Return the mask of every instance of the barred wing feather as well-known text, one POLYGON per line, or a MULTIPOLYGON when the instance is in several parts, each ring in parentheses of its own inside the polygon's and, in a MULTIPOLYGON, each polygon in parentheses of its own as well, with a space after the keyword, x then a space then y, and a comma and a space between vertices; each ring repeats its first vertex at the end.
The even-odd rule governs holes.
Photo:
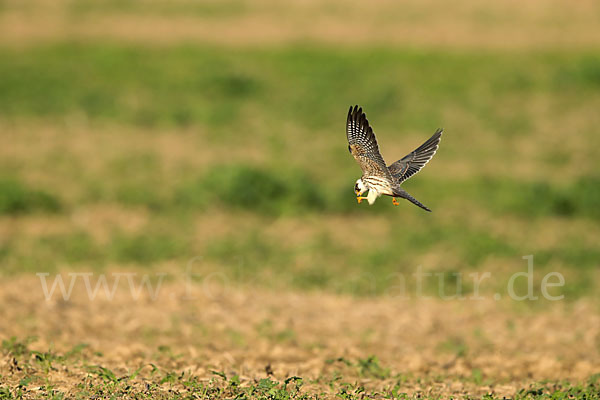
POLYGON ((398 183, 405 181, 418 172, 430 161, 437 151, 443 130, 439 128, 428 140, 412 152, 401 159, 388 166, 389 172, 398 183))
POLYGON ((392 179, 384 160, 380 153, 375 135, 361 107, 350 107, 347 118, 347 123, 346 127, 348 143, 349 143, 348 149, 360 166, 363 172, 363 176, 374 176, 383 178, 391 182, 392 179))

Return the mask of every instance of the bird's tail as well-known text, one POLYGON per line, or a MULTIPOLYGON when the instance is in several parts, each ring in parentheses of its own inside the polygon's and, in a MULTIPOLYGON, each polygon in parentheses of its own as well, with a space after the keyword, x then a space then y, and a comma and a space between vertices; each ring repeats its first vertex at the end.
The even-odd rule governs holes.
POLYGON ((395 197, 400 197, 408 200, 414 204, 425 210, 431 213, 431 209, 430 209, 408 193, 405 190, 401 189, 401 190, 394 193, 395 197))

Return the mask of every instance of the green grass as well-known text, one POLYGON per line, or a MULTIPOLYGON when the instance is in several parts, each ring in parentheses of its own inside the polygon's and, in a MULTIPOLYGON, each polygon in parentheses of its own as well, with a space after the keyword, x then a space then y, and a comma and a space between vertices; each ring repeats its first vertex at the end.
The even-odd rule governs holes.
MULTIPOLYGON (((0 244, 3 274, 59 267, 103 269, 115 263, 146 267, 170 261, 183 266, 193 257, 204 256, 235 280, 359 294, 382 294, 391 288, 390 275, 413 271, 429 253, 444 263, 425 267, 440 272, 475 271, 491 260, 499 260, 506 274, 523 269, 522 255, 534 254, 541 270, 559 269, 569 275, 568 293, 574 297, 591 293, 598 253, 591 234, 582 241, 570 226, 592 229, 599 221, 600 179, 596 166, 599 129, 595 111, 600 105, 599 85, 600 57, 586 51, 526 52, 427 51, 402 48, 334 48, 301 46, 231 49, 190 45, 143 47, 112 43, 64 43, 0 49, 0 123, 26 133, 30 126, 49 126, 50 133, 24 134, 19 152, 7 153, 0 166, 0 213, 8 218, 48 216, 69 226, 66 232, 17 230, 0 244), (419 144, 439 125, 447 129, 439 153, 425 171, 405 184, 408 191, 435 211, 430 215, 406 202, 395 208, 383 197, 372 207, 356 204, 352 188, 359 171, 346 150, 343 125, 348 105, 362 103, 372 121, 386 157, 395 145, 398 158, 419 144), (132 233, 115 226, 103 241, 91 232, 96 227, 76 225, 72 217, 79 210, 100 205, 116 207, 124 214, 141 212, 148 218, 132 233), (330 233, 329 225, 348 220, 346 236, 358 235, 372 217, 380 218, 382 228, 371 243, 350 244, 330 233), (214 229, 203 224, 213 213, 225 214, 235 231, 197 241, 194 232, 214 229), (280 221, 289 221, 310 233, 298 243, 265 231, 280 221), (162 140, 194 146, 172 156, 162 140), (555 247, 532 242, 539 233, 559 238, 555 247), (91 157, 79 151, 83 143, 98 147, 91 157), (55 147, 40 145, 44 134, 55 147), (254 226, 237 223, 253 217, 254 226)), ((100 7, 94 1, 80 7, 100 7)))
POLYGON ((49 212, 53 213, 58 212, 61 208, 61 202, 55 195, 42 190, 31 188, 19 181, 11 178, 7 179, 0 178, 0 215, 20 215, 35 212, 49 212))
POLYGON ((93 119, 110 120, 141 126, 206 124, 223 133, 233 127, 242 127, 245 121, 242 117, 250 104, 255 104, 253 111, 270 123, 289 121, 321 131, 340 127, 347 105, 359 102, 367 106, 380 127, 394 123, 397 129, 415 129, 428 131, 447 124, 440 111, 451 105, 470 108, 482 124, 493 126, 502 134, 517 134, 533 125, 526 106, 537 93, 568 98, 572 107, 582 103, 584 94, 596 98, 595 89, 599 84, 600 58, 593 54, 565 53, 550 54, 530 53, 486 54, 429 52, 380 48, 353 50, 312 49, 300 47, 271 50, 239 49, 234 52, 210 47, 174 46, 157 49, 106 44, 61 44, 21 49, 0 49, 0 72, 4 78, 0 84, 0 108, 4 117, 24 116, 45 117, 80 112, 93 119), (515 101, 511 110, 498 109, 497 104, 503 100, 515 101))
MULTIPOLYGON (((504 275, 525 269, 522 255, 534 254, 537 273, 552 271, 559 265, 562 272, 575 272, 564 289, 570 300, 594 291, 593 272, 597 265, 599 254, 595 246, 581 241, 575 236, 563 234, 564 240, 557 246, 537 249, 517 238, 488 232, 485 227, 465 227, 459 223, 434 219, 417 209, 410 217, 411 228, 391 237, 382 237, 375 245, 350 247, 318 231, 300 245, 289 245, 284 238, 266 234, 260 225, 222 237, 216 237, 200 243, 193 241, 194 218, 218 210, 225 211, 240 219, 254 213, 268 226, 279 218, 308 219, 339 215, 359 220, 373 214, 386 216, 394 224, 402 225, 405 218, 390 204, 378 204, 372 208, 357 206, 350 192, 343 200, 298 172, 277 171, 237 165, 225 167, 216 167, 197 179, 182 183, 168 196, 158 199, 150 187, 140 185, 140 191, 132 190, 138 201, 122 203, 127 207, 146 207, 153 214, 141 232, 126 233, 114 228, 108 241, 99 241, 84 230, 30 237, 18 233, 2 244, 0 255, 6 273, 24 271, 56 271, 59 267, 103 269, 116 263, 145 268, 167 261, 174 261, 183 268, 190 259, 199 255, 208 261, 222 266, 221 271, 235 281, 276 287, 289 286, 304 289, 317 288, 358 295, 386 294, 396 283, 392 277, 399 273, 410 279, 423 254, 444 251, 454 255, 441 265, 426 265, 427 271, 445 273, 444 286, 448 294, 456 292, 456 279, 451 276, 453 272, 471 273, 491 258, 502 260, 510 269, 494 273, 496 289, 505 283, 504 275), (307 260, 298 266, 297 259, 307 260)), ((472 202, 479 202, 493 218, 510 216, 536 222, 548 217, 563 218, 596 219, 595 208, 585 206, 585 196, 593 197, 596 187, 581 180, 570 184, 570 189, 542 184, 529 186, 512 182, 453 183, 453 188, 472 202), (570 204, 568 214, 558 205, 570 204)), ((445 192, 446 183, 440 182, 424 190, 424 196, 434 198, 436 189, 445 192)), ((436 293, 440 284, 435 276, 427 281, 427 293, 436 293)), ((437 199, 442 210, 451 206, 453 198, 446 194, 446 198, 437 199)), ((470 279, 462 282, 463 294, 468 295, 473 289, 470 279)), ((407 213, 413 209, 407 202, 407 213)))
MULTIPOLYGON (((156 177, 159 168, 154 163, 137 167, 135 159, 119 160, 109 167, 110 175, 115 177, 114 182, 91 183, 86 189, 86 194, 80 203, 113 202, 128 206, 142 206, 157 212, 178 210, 203 211, 216 207, 254 212, 267 216, 298 215, 305 213, 345 214, 352 213, 394 213, 396 209, 380 201, 374 208, 357 207, 346 182, 328 189, 314 174, 309 174, 298 169, 273 169, 247 164, 227 164, 214 166, 198 177, 193 177, 166 190, 160 187, 156 177)), ((492 177, 470 180, 441 180, 427 177, 421 178, 428 186, 419 185, 417 189, 424 197, 436 197, 440 207, 457 198, 468 196, 469 200, 497 215, 512 215, 527 219, 543 217, 578 217, 600 220, 600 211, 596 205, 600 203, 600 175, 585 175, 572 182, 530 181, 518 181, 492 177), (435 196, 441 190, 443 197, 435 196)), ((64 201, 57 197, 61 194, 27 188, 21 182, 11 179, 0 180, 0 214, 18 214, 36 211, 54 213, 65 209, 64 201)))
POLYGON ((491 200, 488 204, 490 209, 500 214, 507 212, 527 218, 543 216, 554 216, 563 217, 580 216, 584 218, 600 219, 600 212, 596 206, 600 201, 600 176, 595 175, 581 177, 574 181, 565 183, 548 181, 520 182, 490 179, 478 183, 479 196, 486 197, 491 200))
POLYGON ((93 15, 117 13, 121 15, 126 15, 134 13, 138 15, 142 14, 157 15, 163 17, 183 14, 186 15, 196 15, 206 17, 220 17, 233 16, 242 14, 246 11, 247 5, 242 1, 238 0, 197 2, 191 1, 169 2, 154 2, 146 4, 130 0, 111 0, 107 1, 89 0, 80 0, 69 3, 68 12, 73 18, 85 16, 89 14, 93 15))
POLYGON ((267 215, 276 216, 283 214, 295 214, 305 211, 317 211, 326 209, 326 200, 318 184, 313 184, 314 180, 300 171, 275 171, 244 165, 223 165, 214 167, 208 171, 199 179, 182 185, 175 190, 174 199, 177 206, 204 208, 211 204, 218 204, 227 208, 249 210, 267 215))
POLYGON ((184 259, 191 254, 188 249, 188 245, 183 237, 174 237, 165 233, 155 232, 148 232, 137 234, 126 234, 122 232, 114 232, 108 243, 99 243, 84 231, 61 234, 49 234, 33 239, 25 245, 25 251, 19 250, 17 244, 9 242, 4 257, 8 264, 13 264, 16 271, 35 271, 41 267, 46 271, 56 271, 57 267, 66 264, 74 267, 97 268, 101 269, 112 263, 131 264, 147 267, 161 261, 176 259, 184 259))
MULTIPOLYGON (((140 191, 132 190, 137 202, 123 201, 124 206, 146 207, 153 214, 141 232, 127 233, 114 229, 107 241, 99 241, 84 230, 36 236, 17 235, 4 242, 0 250, 6 273, 24 271, 56 271, 59 267, 103 269, 116 263, 145 268, 167 261, 174 261, 182 267, 192 258, 201 255, 208 261, 222 266, 221 271, 235 281, 276 287, 289 286, 304 289, 317 288, 358 295, 385 294, 395 286, 394 274, 402 274, 410 279, 423 254, 444 251, 454 254, 441 265, 426 265, 427 271, 445 274, 444 286, 448 294, 455 293, 457 282, 451 273, 476 271, 490 258, 501 259, 510 269, 494 273, 497 290, 505 283, 504 275, 525 269, 522 255, 534 254, 538 274, 561 267, 560 272, 575 272, 564 289, 570 300, 594 291, 593 274, 600 255, 595 247, 565 234, 559 245, 549 248, 537 249, 517 238, 488 232, 485 228, 465 227, 459 223, 435 219, 416 209, 410 220, 411 228, 391 237, 382 237, 375 245, 351 247, 332 239, 328 234, 318 232, 300 245, 286 244, 284 238, 266 234, 260 225, 222 237, 216 237, 200 243, 193 241, 194 218, 221 209, 242 220, 254 212, 267 226, 280 218, 299 219, 335 215, 361 219, 373 214, 386 216, 394 224, 403 225, 405 219, 392 204, 377 204, 372 208, 357 206, 352 193, 329 193, 317 181, 313 182, 301 172, 263 169, 244 165, 234 165, 208 170, 199 178, 182 183, 169 194, 158 199, 151 186, 140 185, 140 191), (307 260, 299 266, 296 259, 307 260)), ((510 216, 534 222, 549 217, 563 218, 596 219, 595 208, 586 206, 586 197, 592 200, 597 188, 586 178, 572 183, 555 187, 548 184, 527 184, 504 181, 437 183, 424 187, 424 196, 434 198, 438 189, 447 197, 438 199, 441 210, 452 206, 453 197, 447 193, 450 186, 471 201, 484 206, 492 217, 510 216), (569 203, 568 214, 562 207, 569 203)), ((439 284, 437 276, 427 280, 427 293, 437 293, 439 284)), ((472 281, 465 279, 460 287, 467 296, 472 290, 472 281)), ((413 209, 407 202, 407 213, 413 209)))

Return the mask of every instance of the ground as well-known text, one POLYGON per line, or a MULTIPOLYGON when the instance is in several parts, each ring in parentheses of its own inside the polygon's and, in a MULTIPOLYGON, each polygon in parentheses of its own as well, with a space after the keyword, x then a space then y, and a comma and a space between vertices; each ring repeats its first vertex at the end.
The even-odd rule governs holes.
POLYGON ((359 298, 315 292, 278 292, 224 284, 210 278, 189 286, 184 282, 171 281, 160 286, 155 298, 144 290, 136 300, 125 285, 121 285, 112 298, 102 292, 91 302, 82 281, 76 284, 71 297, 66 302, 58 292, 48 300, 40 292, 38 279, 20 278, 1 285, 2 331, 9 337, 20 338, 3 341, 3 357, 0 370, 5 386, 16 393, 21 386, 25 397, 42 397, 54 391, 70 396, 77 394, 85 396, 114 390, 132 397, 146 393, 155 396, 178 397, 193 394, 201 398, 203 390, 227 387, 227 383, 237 379, 241 388, 250 388, 265 379, 281 382, 297 377, 303 378, 299 394, 317 395, 321 398, 333 398, 345 390, 357 396, 361 387, 370 398, 392 396, 392 390, 408 395, 446 398, 492 394, 496 397, 513 396, 521 389, 530 389, 531 381, 584 382, 599 369, 600 320, 596 306, 583 301, 542 310, 517 309, 511 302, 476 301, 403 300, 387 296, 359 298))
POLYGON ((0 398, 597 398, 600 342, 598 289, 600 250, 600 176, 597 170, 600 117, 600 9, 595 1, 508 1, 485 4, 472 0, 391 2, 293 1, 283 5, 273 0, 190 1, 0 0, 0 140, 0 252, 0 398), (428 213, 403 200, 396 208, 384 197, 371 206, 357 203, 352 189, 361 172, 348 152, 343 129, 348 107, 357 103, 364 107, 388 164, 417 147, 438 128, 445 129, 439 152, 426 168, 403 186, 434 212, 428 213), (63 299, 59 278, 72 294, 63 299))

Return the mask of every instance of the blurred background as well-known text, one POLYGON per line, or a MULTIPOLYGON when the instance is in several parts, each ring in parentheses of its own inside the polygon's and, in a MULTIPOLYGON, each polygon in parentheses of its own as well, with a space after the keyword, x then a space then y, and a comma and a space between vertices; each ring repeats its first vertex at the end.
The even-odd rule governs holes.
POLYGON ((492 271, 496 278, 489 288, 491 292, 506 284, 502 278, 527 268, 522 256, 534 254, 537 288, 546 271, 560 271, 567 283, 559 292, 571 299, 596 295, 600 252, 600 174, 597 167, 600 142, 600 3, 593 1, 426 1, 202 0, 0 0, 0 276, 5 278, 25 273, 69 271, 181 271, 192 257, 203 256, 195 272, 223 271, 233 281, 260 287, 288 288, 370 296, 388 293, 391 273, 412 273, 417 267, 440 272, 492 271), (440 127, 446 130, 436 157, 404 188, 434 211, 429 215, 406 201, 396 208, 384 197, 373 206, 356 204, 353 186, 361 171, 348 153, 344 127, 349 105, 364 107, 388 164, 412 151, 440 127))

